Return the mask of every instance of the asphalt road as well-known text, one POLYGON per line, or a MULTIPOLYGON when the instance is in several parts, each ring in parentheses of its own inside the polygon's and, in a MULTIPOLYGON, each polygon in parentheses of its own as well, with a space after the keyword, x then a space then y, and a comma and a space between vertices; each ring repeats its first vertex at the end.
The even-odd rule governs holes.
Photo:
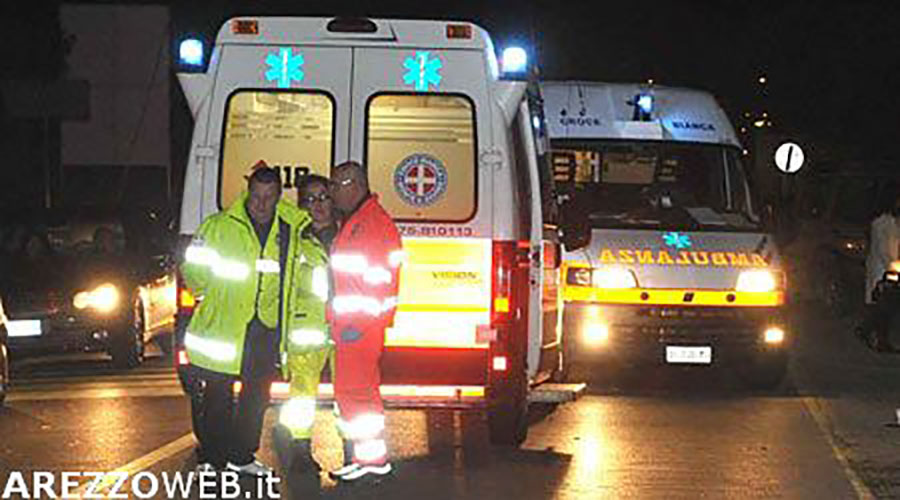
MULTIPOLYGON (((555 408, 535 407, 528 439, 519 450, 488 446, 486 423, 479 412, 396 410, 388 411, 388 442, 396 468, 394 477, 376 486, 337 487, 323 475, 317 478, 311 470, 281 471, 271 431, 275 411, 269 411, 260 459, 278 467, 280 483, 272 486, 283 498, 310 498, 312 493, 351 498, 509 498, 513 499, 574 498, 856 498, 868 495, 816 415, 814 397, 797 389, 790 379, 775 391, 753 392, 743 387, 728 371, 713 369, 690 370, 660 368, 601 378, 591 377, 590 393, 577 402, 555 408)), ((0 485, 9 488, 11 476, 20 475, 31 488, 35 471, 53 472, 55 492, 61 492, 61 472, 104 471, 167 473, 192 471, 195 466, 188 400, 182 397, 169 360, 157 356, 135 371, 114 371, 102 355, 88 355, 15 363, 12 392, 0 414, 0 485)), ((314 442, 317 460, 326 470, 338 467, 341 451, 330 410, 319 411, 314 442)), ((258 497, 254 481, 241 481, 241 498, 258 497)), ((154 498, 168 498, 162 488, 154 498)), ((196 483, 192 498, 200 498, 196 483)), ((590 377, 590 366, 580 372, 590 377)), ((146 480, 140 491, 150 491, 146 480)))

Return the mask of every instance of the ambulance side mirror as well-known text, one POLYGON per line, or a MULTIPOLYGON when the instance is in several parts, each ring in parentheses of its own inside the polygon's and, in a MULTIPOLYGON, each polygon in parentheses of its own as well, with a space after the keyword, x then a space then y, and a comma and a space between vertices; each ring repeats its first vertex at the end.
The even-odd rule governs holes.
POLYGON ((560 239, 566 251, 574 251, 585 247, 589 245, 591 240, 591 229, 587 211, 583 210, 579 210, 575 204, 574 199, 565 194, 564 205, 561 210, 560 233, 560 239))

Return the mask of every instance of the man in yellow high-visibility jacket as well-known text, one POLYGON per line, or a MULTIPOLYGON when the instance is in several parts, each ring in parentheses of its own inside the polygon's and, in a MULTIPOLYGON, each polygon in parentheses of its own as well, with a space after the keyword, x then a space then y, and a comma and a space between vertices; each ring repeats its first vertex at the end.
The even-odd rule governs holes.
MULTIPOLYGON (((271 474, 271 469, 255 460, 254 454, 258 450, 264 414, 269 398, 269 388, 279 369, 318 378, 315 366, 306 371, 288 369, 284 362, 294 331, 325 329, 324 319, 317 326, 314 314, 295 318, 294 310, 303 310, 303 304, 293 303, 305 297, 296 288, 304 288, 302 266, 296 265, 304 260, 302 231, 310 222, 309 215, 292 204, 281 200, 281 180, 278 171, 258 164, 248 181, 248 192, 224 212, 211 216, 204 221, 186 253, 182 271, 187 285, 200 300, 185 334, 184 344, 201 396, 192 398, 194 430, 200 443, 199 465, 202 470, 229 470, 252 475, 271 474), (237 380, 242 383, 237 405, 233 404, 232 387, 237 380)), ((306 306, 310 311, 320 307, 313 303, 306 306)))

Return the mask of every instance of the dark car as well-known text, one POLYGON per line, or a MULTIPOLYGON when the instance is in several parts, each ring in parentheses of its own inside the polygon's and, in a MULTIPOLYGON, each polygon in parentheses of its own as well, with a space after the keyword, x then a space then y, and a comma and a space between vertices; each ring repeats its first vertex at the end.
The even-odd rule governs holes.
POLYGON ((174 322, 176 285, 174 261, 165 249, 165 225, 152 210, 125 214, 93 211, 56 212, 5 224, 0 239, 5 254, 0 265, 0 294, 4 301, 8 318, 20 326, 9 334, 9 350, 16 357, 77 351, 106 351, 118 367, 135 367, 143 361, 146 343, 157 337, 162 338, 160 344, 166 351, 174 322))
POLYGON ((7 319, 3 307, 2 301, 0 301, 0 406, 5 400, 9 384, 9 363, 7 343, 8 337, 8 330, 7 319))

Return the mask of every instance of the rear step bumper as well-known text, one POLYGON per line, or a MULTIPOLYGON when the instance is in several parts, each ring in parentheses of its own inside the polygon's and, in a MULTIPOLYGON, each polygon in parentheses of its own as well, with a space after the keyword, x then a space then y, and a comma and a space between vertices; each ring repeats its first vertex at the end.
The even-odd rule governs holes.
MULTIPOLYGON (((458 409, 485 409, 487 402, 484 395, 484 386, 424 386, 402 385, 381 385, 381 393, 385 408, 435 408, 458 409)), ((529 403, 558 404, 576 401, 586 390, 586 383, 561 384, 553 383, 544 383, 532 389, 528 397, 529 403)), ((320 406, 331 407, 334 401, 332 384, 320 384, 317 401, 320 406)), ((283 398, 276 398, 274 402, 282 402, 283 398)))

